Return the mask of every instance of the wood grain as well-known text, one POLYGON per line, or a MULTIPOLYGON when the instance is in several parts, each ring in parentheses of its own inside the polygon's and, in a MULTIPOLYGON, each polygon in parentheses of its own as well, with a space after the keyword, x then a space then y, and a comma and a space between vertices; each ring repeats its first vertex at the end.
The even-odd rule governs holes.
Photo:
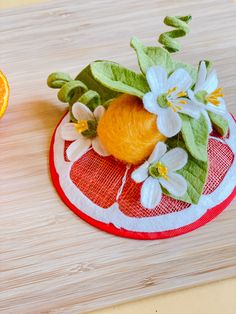
POLYGON ((57 195, 51 183, 48 168, 48 149, 53 129, 66 108, 56 100, 55 91, 47 89, 46 78, 49 73, 56 70, 67 71, 74 75, 93 59, 109 59, 137 69, 135 56, 129 46, 130 37, 135 34, 147 44, 153 44, 158 34, 167 28, 161 22, 165 15, 192 13, 194 18, 191 24, 191 35, 182 39, 183 51, 178 55, 181 59, 196 65, 200 59, 210 59, 215 62, 230 110, 236 115, 234 99, 235 91, 236 9, 232 1, 157 1, 123 0, 112 2, 107 0, 95 1, 59 0, 26 8, 5 10, 1 12, 0 60, 1 68, 8 76, 11 87, 11 99, 7 115, 0 121, 0 192, 1 224, 0 235, 1 263, 0 312, 5 314, 20 313, 79 313, 143 297, 170 291, 236 275, 236 201, 211 223, 187 235, 162 241, 138 241, 119 238, 99 231, 82 221, 66 208, 57 195))

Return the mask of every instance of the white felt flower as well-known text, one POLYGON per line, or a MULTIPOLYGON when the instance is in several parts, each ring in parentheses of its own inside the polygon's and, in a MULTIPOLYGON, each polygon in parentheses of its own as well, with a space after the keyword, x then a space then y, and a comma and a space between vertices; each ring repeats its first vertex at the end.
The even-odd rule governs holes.
POLYGON ((214 113, 222 115, 226 112, 226 108, 225 103, 223 98, 222 88, 218 88, 218 80, 216 71, 214 69, 209 73, 207 73, 206 63, 203 60, 200 64, 196 83, 193 91, 191 90, 188 91, 188 95, 192 102, 197 105, 201 113, 203 113, 208 123, 209 132, 213 131, 210 119, 208 115, 208 111, 214 112, 214 113))
POLYGON ((187 90, 192 86, 193 82, 188 72, 181 68, 176 70, 168 77, 166 70, 159 66, 154 66, 147 69, 146 77, 151 91, 145 94, 143 98, 144 107, 148 111, 157 115, 157 126, 161 133, 167 137, 171 137, 177 134, 181 129, 182 125, 182 121, 178 113, 180 112, 195 118, 199 118, 200 114, 196 105, 194 104, 187 98, 187 90))
POLYGON ((134 181, 138 183, 144 182, 141 189, 141 203, 144 207, 148 209, 152 209, 156 207, 160 202, 162 197, 162 192, 161 185, 171 194, 175 196, 179 197, 184 195, 187 189, 187 183, 183 176, 175 172, 184 167, 187 162, 188 158, 186 151, 179 147, 172 149, 167 152, 167 147, 165 143, 159 142, 150 156, 148 160, 144 162, 141 166, 134 170, 131 176, 134 181))
POLYGON ((61 133, 61 137, 65 140, 70 141, 74 141, 69 146, 66 151, 67 157, 70 161, 75 161, 79 159, 84 153, 86 153, 90 146, 101 156, 108 156, 109 154, 105 149, 98 137, 96 132, 97 124, 105 112, 105 108, 102 106, 98 106, 92 113, 88 107, 81 103, 75 103, 72 107, 72 111, 73 115, 77 121, 77 123, 67 123, 62 126, 61 133))

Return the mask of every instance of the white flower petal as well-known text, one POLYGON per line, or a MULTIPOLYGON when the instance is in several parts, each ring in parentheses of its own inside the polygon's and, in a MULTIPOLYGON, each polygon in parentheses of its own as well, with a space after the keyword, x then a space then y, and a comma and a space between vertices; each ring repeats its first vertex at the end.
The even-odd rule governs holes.
POLYGON ((92 139, 92 146, 95 152, 99 154, 101 156, 109 156, 110 154, 105 148, 103 144, 101 142, 98 136, 92 139))
POLYGON ((72 109, 73 116, 74 116, 76 120, 94 120, 94 116, 93 114, 87 106, 81 103, 77 102, 78 103, 73 104, 72 109))
POLYGON ((146 93, 143 97, 143 100, 144 108, 151 113, 157 114, 159 112, 158 108, 159 110, 159 104, 158 106, 156 98, 152 92, 150 92, 146 93))
POLYGON ((182 125, 182 121, 178 114, 175 112, 170 108, 162 110, 162 111, 160 115, 158 115, 157 121, 157 125, 160 132, 167 137, 172 137, 176 135, 176 134, 180 132, 182 125))
POLYGON ((176 93, 179 91, 185 91, 189 89, 192 85, 192 79, 188 73, 188 72, 183 69, 178 69, 172 73, 168 79, 168 89, 170 89, 176 87, 177 87, 177 89, 176 93))
POLYGON ((154 66, 149 68, 148 69, 146 75, 147 80, 150 88, 153 93, 156 97, 162 93, 166 92, 167 82, 167 73, 165 69, 159 66, 158 67, 154 66))
POLYGON ((136 183, 139 183, 145 181, 148 177, 148 172, 149 162, 145 161, 142 165, 137 168, 132 172, 131 177, 136 183))
POLYGON ((159 180, 161 185, 171 194, 178 197, 183 196, 187 190, 187 183, 183 176, 182 176, 179 174, 172 172, 168 174, 168 180, 163 179, 165 178, 160 178, 159 180))
POLYGON ((197 81, 194 88, 194 92, 196 92, 200 90, 202 90, 202 86, 204 83, 206 79, 207 75, 207 70, 206 66, 205 61, 201 61, 199 68, 197 79, 197 81))
POLYGON ((226 107, 225 102, 223 98, 219 98, 220 104, 218 106, 212 105, 214 104, 209 103, 205 106, 206 110, 213 112, 217 114, 224 115, 226 112, 226 107))
POLYGON ((223 112, 221 113, 226 113, 227 109, 226 108, 226 104, 224 99, 222 98, 217 99, 220 101, 220 105, 219 103, 218 108, 223 112))
POLYGON ((98 122, 100 119, 101 119, 105 112, 105 110, 104 106, 100 105, 101 106, 96 107, 93 114, 94 114, 94 116, 98 122))
POLYGON ((190 100, 185 98, 178 98, 178 101, 175 102, 182 108, 179 112, 187 115, 196 119, 198 119, 200 116, 200 108, 197 104, 190 100), (179 100, 183 100, 186 101, 186 104, 183 104, 179 103, 179 100))
POLYGON ((187 152, 183 149, 178 147, 168 151, 160 160, 168 169, 170 171, 175 171, 183 168, 186 164, 188 160, 188 156, 187 152))
POLYGON ((70 161, 75 161, 79 159, 82 155, 86 153, 88 149, 91 145, 91 139, 86 138, 81 135, 81 137, 77 140, 70 144, 66 151, 67 156, 70 161))
POLYGON ((208 132, 211 133, 212 131, 212 124, 208 114, 206 110, 202 110, 201 112, 204 116, 208 125, 208 132))
POLYGON ((151 177, 150 177, 146 179, 142 186, 141 191, 141 202, 142 206, 148 209, 152 209, 154 208, 160 203, 162 195, 162 191, 158 180, 151 177))
POLYGON ((69 141, 73 141, 79 139, 81 135, 80 134, 76 129, 74 123, 65 123, 61 128, 61 135, 62 139, 69 141))
POLYGON ((187 94, 188 92, 188 96, 190 99, 191 100, 195 102, 196 101, 195 94, 191 89, 188 89, 187 94))
POLYGON ((167 147, 165 143, 163 142, 158 142, 155 147, 153 151, 148 159, 148 162, 151 164, 160 160, 162 156, 166 153, 167 149, 167 147))
POLYGON ((216 70, 212 70, 207 76, 207 77, 204 83, 201 88, 209 93, 211 93, 217 88, 218 84, 218 82, 216 70))

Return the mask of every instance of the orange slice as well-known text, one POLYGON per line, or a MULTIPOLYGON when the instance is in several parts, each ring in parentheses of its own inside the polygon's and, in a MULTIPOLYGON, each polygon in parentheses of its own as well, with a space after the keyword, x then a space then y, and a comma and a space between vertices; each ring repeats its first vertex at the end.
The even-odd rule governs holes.
POLYGON ((0 119, 3 116, 6 110, 8 104, 9 92, 9 87, 8 82, 6 78, 2 72, 0 70, 0 119))

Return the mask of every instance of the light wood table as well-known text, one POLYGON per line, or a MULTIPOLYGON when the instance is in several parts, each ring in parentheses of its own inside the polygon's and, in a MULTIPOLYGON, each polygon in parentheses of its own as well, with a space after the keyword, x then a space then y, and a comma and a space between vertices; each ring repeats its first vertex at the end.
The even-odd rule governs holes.
MULTIPOLYGON (((236 306, 236 279, 230 279, 210 284, 193 288, 171 293, 149 298, 143 300, 125 304, 102 310, 96 311, 97 314, 126 314, 130 313, 141 314, 173 314, 196 314, 234 314, 236 306)), ((0 7, 1 9, 9 7, 32 4, 38 2, 37 0, 0 0, 0 7)), ((45 313, 64 313, 63 310, 56 312, 58 311, 42 312, 45 313)), ((67 312, 65 313, 76 313, 76 311, 67 312)), ((200 5, 196 0, 196 6, 200 5)), ((38 313, 36 308, 34 313, 38 313)), ((20 313, 25 314, 24 310, 20 313)), ((0 61, 4 63, 4 60, 0 61)))

